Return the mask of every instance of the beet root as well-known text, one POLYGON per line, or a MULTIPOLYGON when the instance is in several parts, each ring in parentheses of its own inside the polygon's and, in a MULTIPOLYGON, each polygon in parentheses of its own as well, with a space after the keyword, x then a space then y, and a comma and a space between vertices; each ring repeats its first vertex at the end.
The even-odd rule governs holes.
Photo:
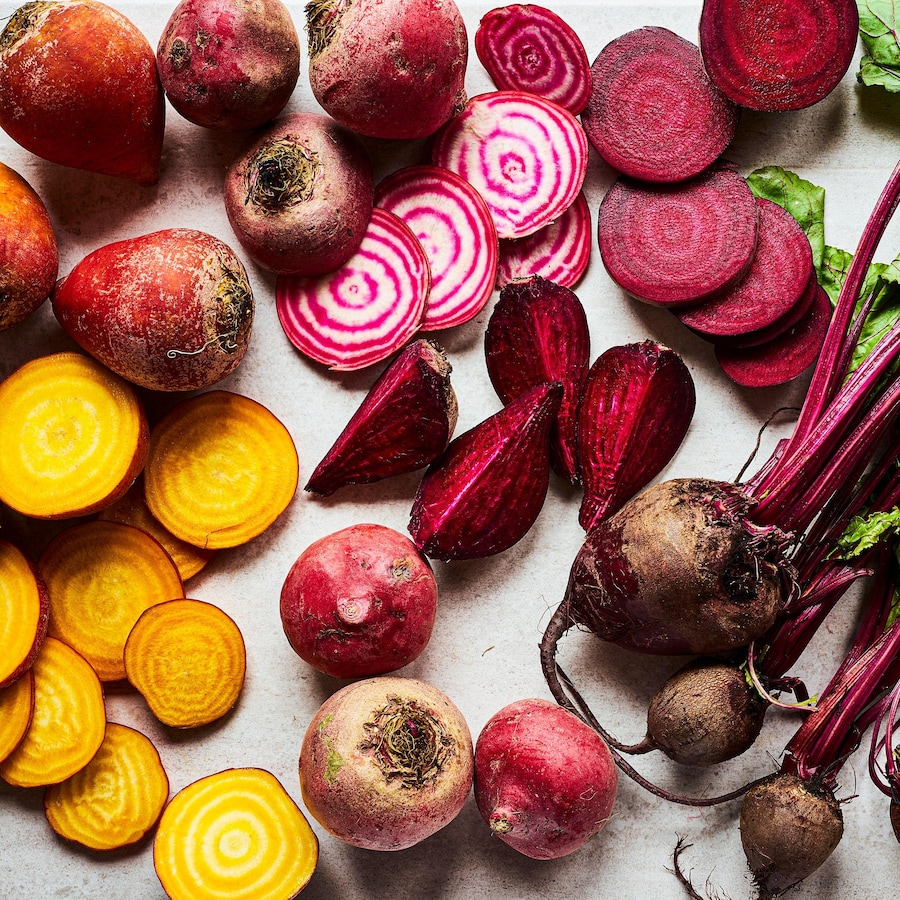
POLYGON ((671 676, 653 698, 648 709, 647 734, 650 743, 674 761, 686 766, 704 766, 713 765, 738 756, 751 746, 761 730, 767 706, 763 699, 749 684, 743 671, 737 667, 715 659, 692 660, 671 676))
POLYGON ((717 654, 746 645, 764 632, 774 621, 783 606, 788 568, 784 556, 788 538, 779 528, 753 526, 746 518, 752 502, 736 485, 704 479, 675 479, 649 487, 589 533, 573 564, 564 601, 547 630, 561 633, 573 625, 582 624, 602 639, 638 651, 662 654, 717 654))
POLYGON ((524 855, 536 859, 555 859, 569 854, 580 848, 602 828, 610 817, 616 796, 617 772, 608 747, 598 734, 573 714, 551 702, 541 699, 527 699, 510 704, 491 717, 479 735, 475 752, 475 800, 481 814, 495 836, 524 855))
POLYGON ((741 840, 748 863, 760 892, 760 900, 768 900, 783 893, 816 871, 834 851, 843 834, 843 819, 839 803, 829 791, 818 789, 794 775, 779 773, 751 788, 744 797, 740 815, 741 840))

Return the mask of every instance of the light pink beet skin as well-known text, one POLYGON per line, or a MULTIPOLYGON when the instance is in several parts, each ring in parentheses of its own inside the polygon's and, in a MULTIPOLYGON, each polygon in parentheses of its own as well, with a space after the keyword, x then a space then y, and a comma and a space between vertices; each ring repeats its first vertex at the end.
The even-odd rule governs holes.
POLYGON ((326 112, 358 133, 371 137, 390 139, 413 139, 431 135, 465 103, 464 82, 468 50, 465 22, 452 0, 317 0, 307 4, 307 30, 309 38, 309 79, 313 93, 326 112))
POLYGON ((378 675, 401 668, 421 654, 431 637, 437 606, 437 585, 432 569, 407 536, 378 524, 358 524, 316 540, 300 554, 284 582, 279 606, 286 636, 297 654, 314 668, 338 678, 356 678, 378 675))
POLYGON ((503 708, 488 721, 478 738, 475 753, 475 798, 479 811, 494 835, 524 855, 536 859, 555 859, 569 854, 580 848, 604 826, 612 813, 617 789, 617 773, 610 751, 601 737, 573 714, 552 702, 535 698, 518 701, 503 708))

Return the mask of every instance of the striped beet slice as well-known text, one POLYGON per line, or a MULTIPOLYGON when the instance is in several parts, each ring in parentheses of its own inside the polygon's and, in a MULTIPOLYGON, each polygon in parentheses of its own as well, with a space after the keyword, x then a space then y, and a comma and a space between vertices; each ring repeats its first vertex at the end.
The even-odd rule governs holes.
POLYGON ((431 287, 420 331, 430 331, 452 327, 470 320, 482 309, 491 295, 496 278, 498 259, 498 241, 492 217, 481 195, 465 180, 450 170, 430 165, 416 165, 401 169, 386 177, 376 188, 374 204, 397 215, 409 226, 424 247, 431 273, 431 287))
POLYGON ((495 91, 470 98, 461 113, 452 119, 436 134, 432 148, 432 162, 455 172, 472 184, 485 200, 494 220, 499 239, 523 238, 549 224, 574 202, 583 185, 588 159, 588 141, 580 123, 571 113, 548 100, 519 91, 495 91))
POLYGON ((591 85, 590 64, 583 43, 571 27, 555 13, 541 6, 532 4, 510 4, 491 10, 482 17, 474 37, 476 54, 497 88, 507 90, 519 90, 538 95, 554 102, 576 115, 584 109, 589 97, 591 85))
POLYGON ((585 195, 581 191, 573 204, 553 222, 532 235, 516 240, 501 240, 496 287, 501 288, 516 280, 537 276, 565 287, 574 287, 578 282, 588 267, 593 237, 589 210, 585 195))
POLYGON ((276 282, 276 308, 281 325, 290 342, 307 356, 336 370, 356 370, 383 360, 400 348, 416 333, 422 320, 430 283, 428 262, 423 248, 409 227, 395 214, 375 208, 359 250, 346 264, 334 272, 318 277, 279 276, 276 282))

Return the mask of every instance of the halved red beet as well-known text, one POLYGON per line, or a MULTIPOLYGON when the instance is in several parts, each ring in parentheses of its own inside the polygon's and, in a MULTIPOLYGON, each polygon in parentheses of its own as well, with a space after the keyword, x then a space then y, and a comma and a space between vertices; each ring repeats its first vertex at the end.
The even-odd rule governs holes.
POLYGON ((582 187, 587 168, 588 144, 583 128, 571 113, 552 102, 520 91, 495 91, 470 98, 462 112, 452 119, 436 134, 432 147, 432 163, 453 170, 472 184, 485 200, 493 216, 499 238, 519 238, 533 233, 551 222, 574 202, 582 187))
POLYGON ((695 332, 713 337, 739 335, 765 328, 786 314, 801 301, 814 270, 811 246, 805 233, 795 218, 784 208, 769 200, 757 198, 758 238, 755 256, 747 275, 730 289, 698 305, 674 312, 681 321, 695 332))
POLYGON ((423 316, 430 283, 428 262, 421 244, 406 224, 393 213, 375 207, 360 247, 355 254, 336 271, 317 277, 279 276, 276 283, 276 306, 279 319, 286 336, 305 355, 336 370, 356 370, 385 359, 405 344, 418 329, 423 316))
POLYGON ((529 236, 515 240, 500 241, 496 286, 500 288, 518 279, 538 276, 565 287, 573 287, 581 278, 588 266, 593 237, 589 209, 585 195, 582 191, 573 203, 555 221, 529 236))
POLYGON ((727 149, 735 134, 739 117, 738 107, 709 80, 698 46, 667 29, 651 26, 628 32, 609 43, 596 58, 591 68, 593 78, 591 95, 581 119, 590 142, 609 165, 626 175, 651 182, 673 182, 693 177, 711 165, 727 149))
POLYGON ((699 24, 699 43, 704 63, 711 79, 733 101, 747 108, 766 111, 798 110, 814 104, 831 92, 848 70, 856 48, 859 22, 856 0, 705 0, 699 24))
POLYGON ((554 102, 577 115, 583 110, 588 100, 591 84, 590 64, 583 44, 570 25, 549 9, 533 4, 509 4, 490 11, 482 17, 474 38, 476 54, 498 89, 520 90, 541 96, 554 102))
POLYGON ((611 278, 629 294, 645 302, 668 307, 697 303, 731 287, 744 277, 752 264, 757 244, 758 220, 755 200, 745 180, 731 164, 721 163, 689 181, 672 185, 642 183, 623 176, 614 182, 601 203, 598 221, 598 242, 603 262, 611 278))
POLYGON ((784 383, 798 377, 815 361, 821 350, 831 317, 832 307, 826 291, 820 288, 816 293, 814 304, 804 318, 788 331, 768 342, 748 348, 735 348, 716 345, 716 359, 726 375, 738 384, 748 387, 769 387, 784 383))

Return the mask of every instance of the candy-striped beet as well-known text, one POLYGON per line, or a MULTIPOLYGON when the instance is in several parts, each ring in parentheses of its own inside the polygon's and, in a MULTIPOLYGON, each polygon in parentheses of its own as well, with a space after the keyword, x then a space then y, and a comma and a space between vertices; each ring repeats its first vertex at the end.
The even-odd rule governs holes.
POLYGON ((336 370, 356 370, 383 360, 400 348, 420 327, 430 286, 430 271, 424 249, 409 227, 395 214, 376 207, 359 250, 341 268, 324 276, 301 278, 281 275, 276 282, 276 304, 280 323, 291 343, 307 356, 336 370))
POLYGON ((569 25, 551 10, 533 4, 510 4, 492 10, 482 17, 474 39, 476 54, 498 89, 519 90, 542 96, 578 115, 587 104, 591 86, 590 64, 582 41, 569 25))
POLYGON ((582 191, 573 204, 553 222, 532 235, 516 240, 501 240, 496 287, 501 288, 515 280, 537 276, 565 287, 575 287, 588 267, 593 236, 587 201, 582 191))
POLYGON ((425 331, 442 329, 468 322, 484 307, 493 289, 498 264, 498 241, 492 217, 481 195, 466 181, 455 173, 437 166, 417 165, 396 171, 377 186, 374 204, 397 215, 409 226, 421 243, 428 259, 431 275, 431 286, 420 330, 425 331))
POLYGON ((432 163, 452 170, 470 182, 484 198, 493 216, 499 238, 520 238, 533 233, 550 223, 574 202, 582 187, 587 167, 588 141, 580 123, 571 113, 548 100, 519 91, 498 91, 472 97, 461 112, 436 134, 432 150, 432 163))

